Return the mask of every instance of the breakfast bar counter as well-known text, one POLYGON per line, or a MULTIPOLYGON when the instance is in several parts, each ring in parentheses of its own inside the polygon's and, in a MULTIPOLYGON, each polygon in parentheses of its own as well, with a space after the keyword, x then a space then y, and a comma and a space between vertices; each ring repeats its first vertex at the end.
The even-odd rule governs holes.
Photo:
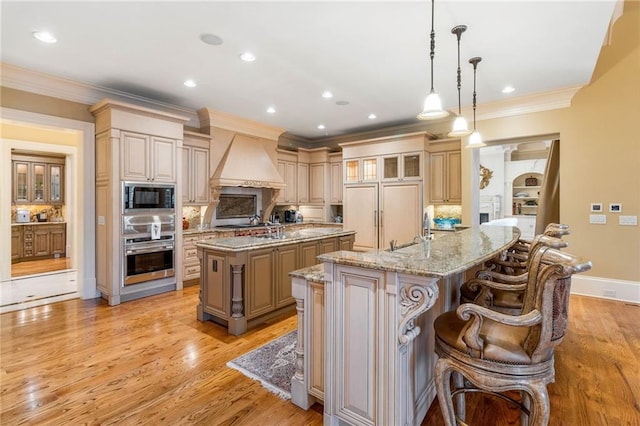
POLYGON ((318 256, 322 266, 292 272, 293 292, 298 308, 297 370, 292 381, 292 403, 307 409, 316 401, 324 402, 324 425, 419 425, 436 395, 433 372, 436 360, 432 330, 435 317, 458 306, 459 287, 466 271, 497 255, 515 243, 521 235, 516 227, 478 226, 457 232, 438 234, 434 239, 418 242, 392 251, 376 250, 367 252, 339 251, 318 256))

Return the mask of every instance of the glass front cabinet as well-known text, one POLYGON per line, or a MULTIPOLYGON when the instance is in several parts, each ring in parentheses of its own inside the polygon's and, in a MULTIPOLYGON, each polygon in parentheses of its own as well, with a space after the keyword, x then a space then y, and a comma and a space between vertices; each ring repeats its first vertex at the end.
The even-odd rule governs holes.
POLYGON ((422 154, 420 153, 406 153, 395 155, 382 157, 382 180, 391 181, 418 180, 422 178, 421 162, 422 154))
POLYGON ((344 183, 351 183, 374 182, 378 180, 378 157, 373 157, 371 158, 362 158, 345 160, 344 183))
POLYGON ((64 158, 60 158, 23 155, 15 155, 12 160, 13 172, 13 198, 12 200, 14 204, 62 204, 64 201, 64 158))

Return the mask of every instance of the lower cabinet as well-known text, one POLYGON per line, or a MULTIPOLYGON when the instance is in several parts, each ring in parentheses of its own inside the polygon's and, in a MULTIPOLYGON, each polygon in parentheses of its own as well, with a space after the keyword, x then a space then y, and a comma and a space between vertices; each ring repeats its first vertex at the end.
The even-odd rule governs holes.
POLYGON ((200 321, 211 320, 227 325, 230 333, 236 335, 245 333, 249 321, 254 322, 292 306, 296 303, 292 293, 292 281, 289 273, 301 268, 306 264, 315 265, 319 263, 316 257, 321 254, 339 250, 352 250, 354 235, 336 237, 334 236, 311 241, 296 242, 279 246, 253 249, 238 252, 204 248, 197 248, 196 252, 202 266, 200 303, 197 309, 197 316, 200 321))
POLYGON ((183 281, 195 280, 200 278, 200 262, 197 255, 196 243, 201 240, 212 237, 216 234, 212 232, 205 232, 201 233, 183 236, 183 281))
POLYGON ((66 253, 66 224, 59 224, 46 223, 48 224, 30 225, 22 225, 12 226, 11 247, 12 245, 12 263, 30 260, 35 260, 45 258, 53 258, 64 257, 66 253))

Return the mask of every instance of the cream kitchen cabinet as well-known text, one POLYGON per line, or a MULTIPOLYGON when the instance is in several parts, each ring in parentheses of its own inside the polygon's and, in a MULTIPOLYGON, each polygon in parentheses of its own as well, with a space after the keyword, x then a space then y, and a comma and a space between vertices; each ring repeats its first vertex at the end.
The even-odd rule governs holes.
POLYGON ((297 195, 296 199, 298 204, 309 203, 309 164, 299 162, 296 164, 297 172, 296 191, 297 195))
POLYGON ((325 193, 326 175, 327 163, 315 163, 309 165, 309 202, 313 204, 325 204, 325 193))
POLYGON ((182 164, 181 183, 182 201, 183 205, 208 205, 210 196, 209 180, 210 176, 209 158, 210 150, 210 136, 200 134, 193 132, 185 132, 182 150, 182 164))
MULTIPOLYGON (((316 258, 318 255, 335 251, 339 248, 336 247, 337 241, 334 239, 327 239, 323 240, 300 243, 300 263, 299 267, 302 268, 312 266, 318 264, 318 260, 316 258)), ((349 245, 345 241, 344 245, 349 245)), ((343 237, 346 238, 353 238, 351 237, 343 237)))
POLYGON ((406 153, 394 155, 390 155, 382 156, 381 160, 382 168, 381 181, 403 181, 414 180, 418 181, 422 179, 422 153, 417 152, 415 153, 406 153))
POLYGON ((370 158, 359 158, 344 160, 344 169, 343 178, 345 184, 357 183, 374 182, 378 181, 378 157, 372 157, 370 158))
POLYGON ((295 204, 297 200, 297 162, 278 160, 277 164, 277 168, 286 186, 281 190, 277 200, 278 203, 295 204))
POLYGON ((176 182, 176 166, 175 162, 176 154, 176 140, 125 131, 124 130, 121 134, 120 154, 121 174, 121 180, 134 181, 176 182))
POLYGON ((461 152, 458 148, 458 150, 430 153, 430 202, 433 204, 460 204, 462 201, 461 178, 461 152))
POLYGON ((329 200, 330 204, 342 204, 343 200, 343 177, 342 162, 335 162, 331 161, 330 164, 330 195, 329 200))
POLYGON ((11 231, 11 259, 12 263, 17 262, 23 255, 23 237, 22 226, 12 226, 11 231))
POLYGON ((212 231, 210 232, 202 232, 200 233, 183 235, 183 282, 196 280, 200 278, 200 262, 197 256, 197 251, 196 244, 197 242, 205 239, 214 237, 216 233, 212 231))
POLYGON ((356 231, 354 246, 355 250, 366 251, 380 248, 385 249, 390 247, 391 240, 395 240, 399 244, 404 244, 412 241, 414 237, 420 234, 422 215, 422 182, 403 182, 377 184, 345 185, 344 191, 345 197, 343 210, 344 214, 344 229, 356 231))

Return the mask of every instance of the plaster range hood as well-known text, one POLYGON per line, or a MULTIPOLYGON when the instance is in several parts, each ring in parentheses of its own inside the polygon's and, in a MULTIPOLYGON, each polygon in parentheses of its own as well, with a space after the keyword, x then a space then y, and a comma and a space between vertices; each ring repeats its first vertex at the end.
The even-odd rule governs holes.
POLYGON ((235 134, 210 181, 210 188, 235 187, 247 187, 281 189, 286 186, 271 158, 262 145, 251 138, 241 134, 235 134))

